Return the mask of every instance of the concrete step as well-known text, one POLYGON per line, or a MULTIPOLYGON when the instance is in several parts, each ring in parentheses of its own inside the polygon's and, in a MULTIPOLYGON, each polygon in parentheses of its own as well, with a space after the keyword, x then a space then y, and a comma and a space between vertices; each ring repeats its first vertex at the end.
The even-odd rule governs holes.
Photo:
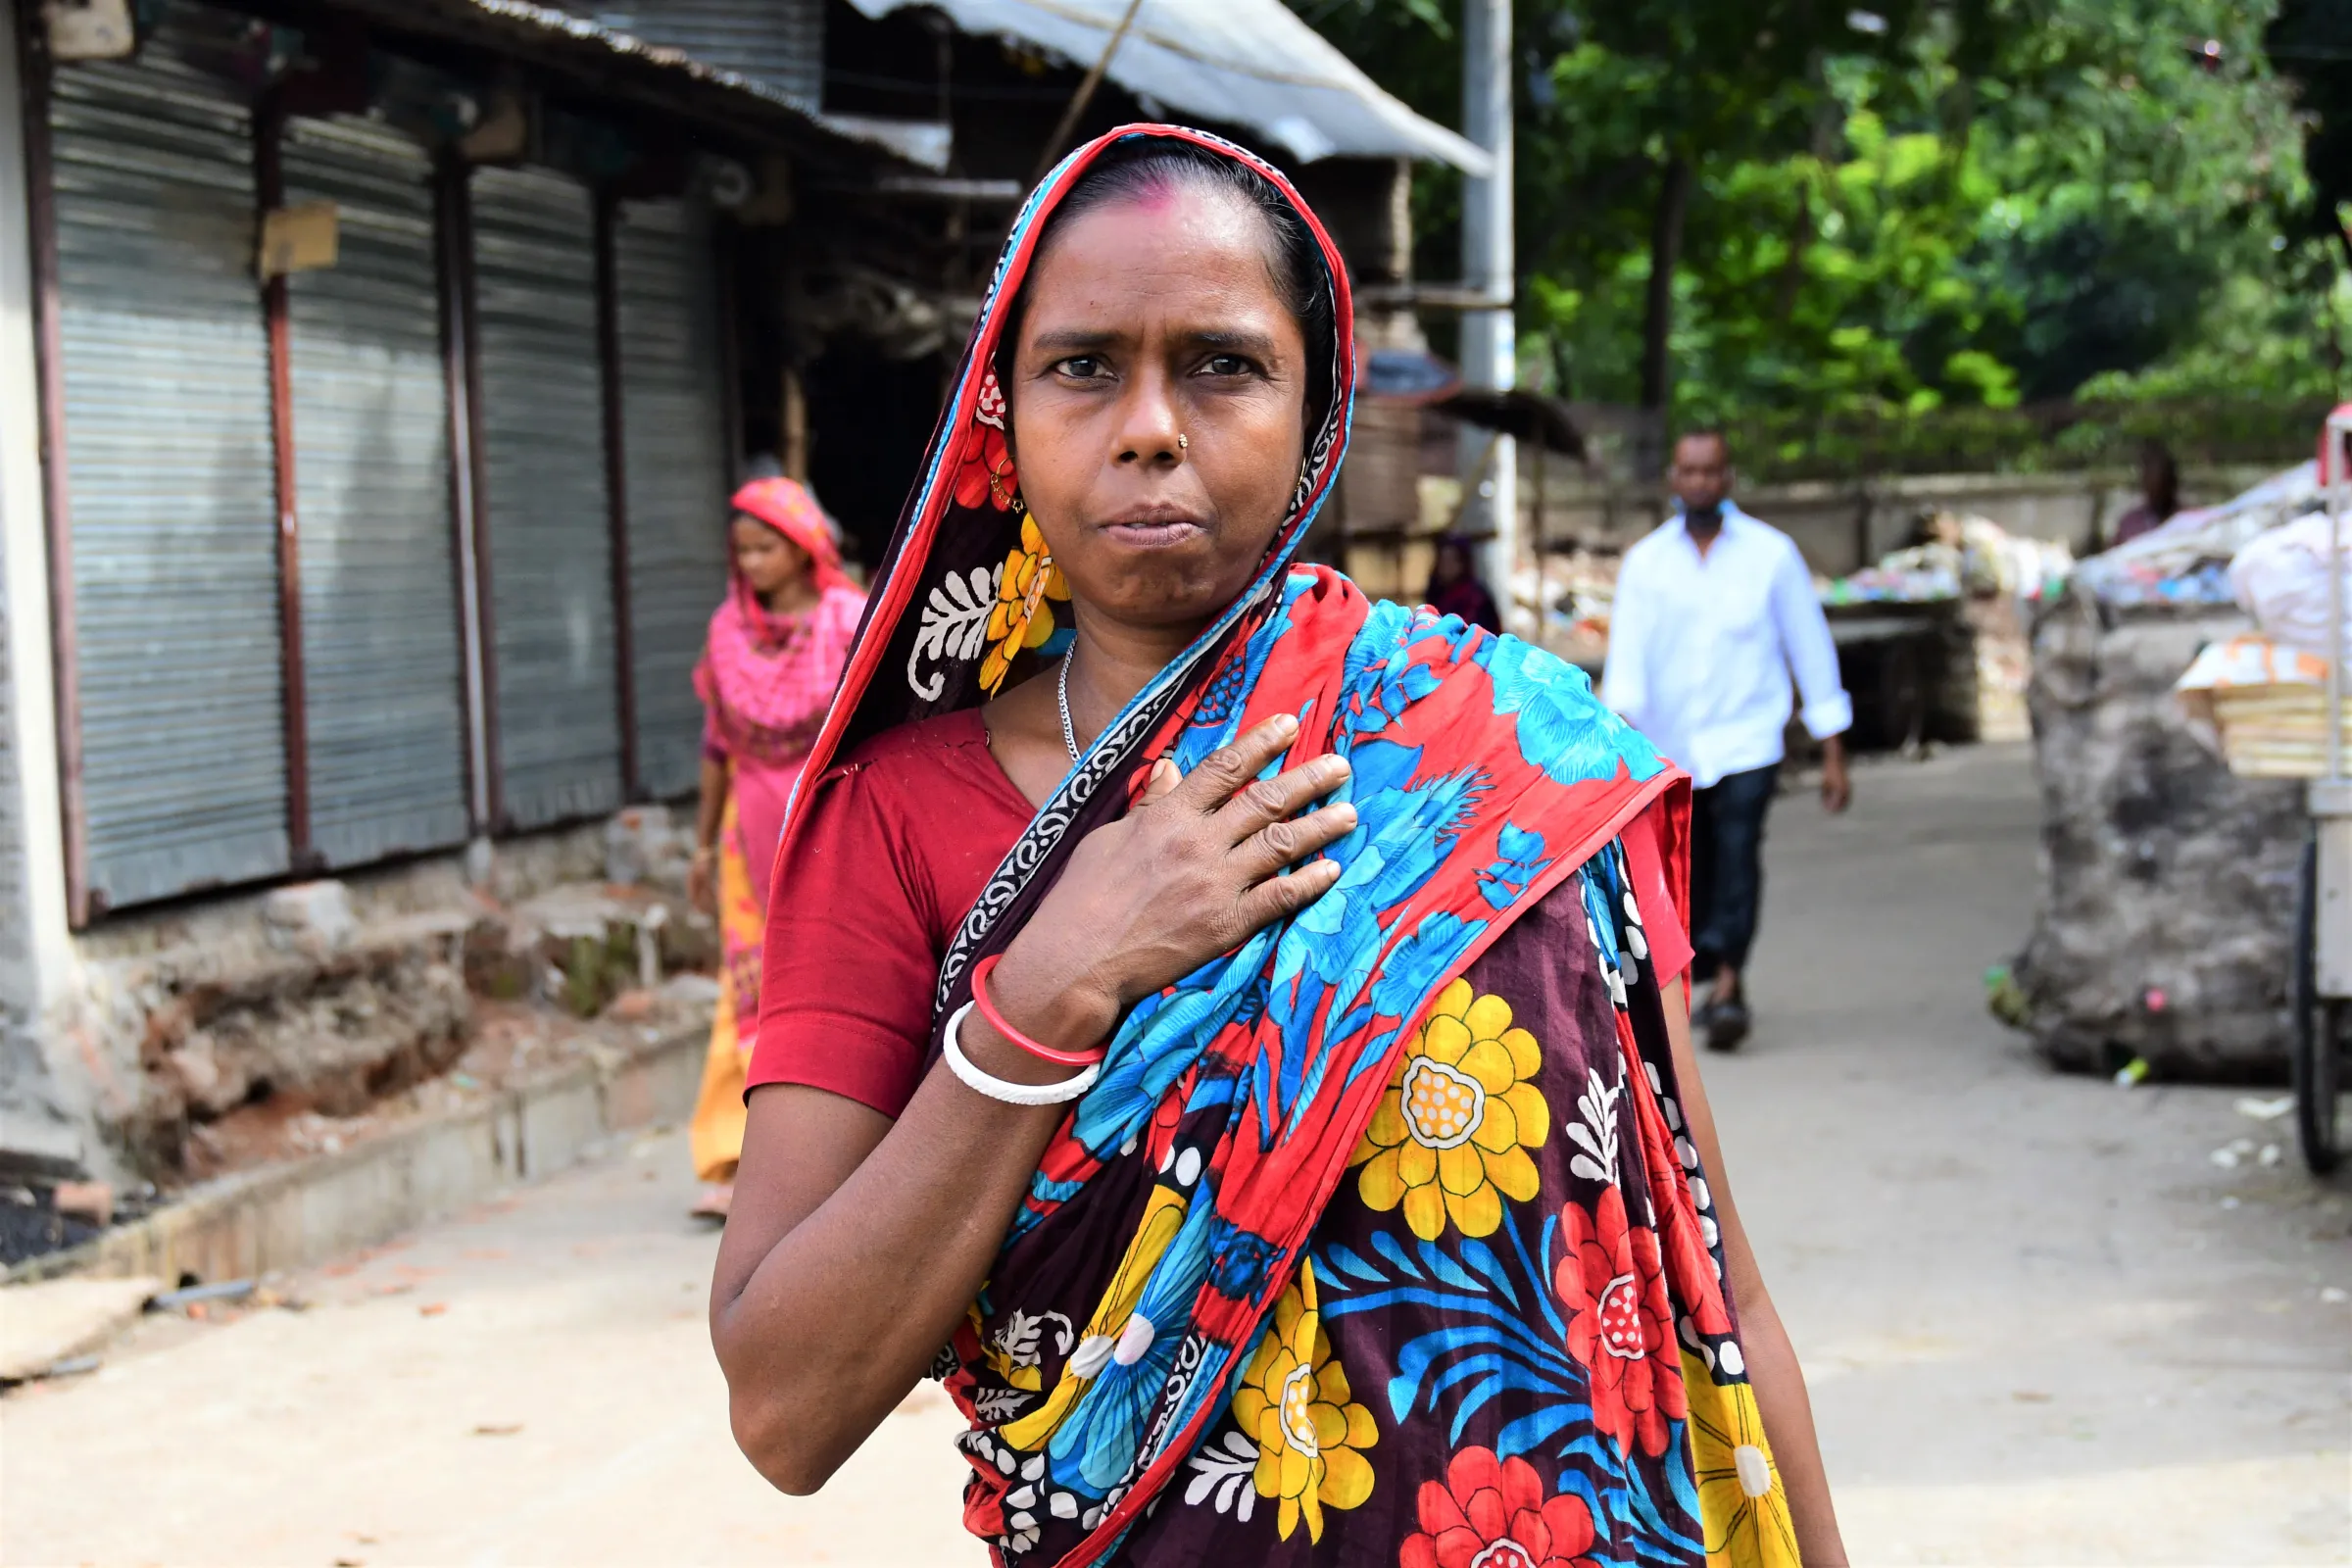
POLYGON ((454 1110, 419 1117, 346 1150, 232 1175, 196 1187, 168 1206, 67 1250, 28 1259, 8 1271, 7 1284, 67 1277, 133 1277, 212 1283, 297 1268, 373 1245, 514 1187, 543 1179, 599 1153, 612 1136, 683 1119, 691 1112, 699 1087, 709 1032, 700 1027, 676 1031, 631 1049, 611 1048, 516 1087, 493 1091, 454 1110))

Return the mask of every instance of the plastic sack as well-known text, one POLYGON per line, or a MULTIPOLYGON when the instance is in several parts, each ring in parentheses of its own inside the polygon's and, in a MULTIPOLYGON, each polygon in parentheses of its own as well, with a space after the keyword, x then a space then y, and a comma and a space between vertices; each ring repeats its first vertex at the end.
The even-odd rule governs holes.
MULTIPOLYGON (((2229 574, 2235 600, 2272 639, 2280 644, 2327 660, 2334 655, 2328 625, 2328 591, 2329 518, 2325 512, 2311 513, 2260 535, 2240 549, 2231 560, 2229 574)), ((2352 515, 2343 520, 2347 569, 2342 605, 2352 612, 2352 515)))

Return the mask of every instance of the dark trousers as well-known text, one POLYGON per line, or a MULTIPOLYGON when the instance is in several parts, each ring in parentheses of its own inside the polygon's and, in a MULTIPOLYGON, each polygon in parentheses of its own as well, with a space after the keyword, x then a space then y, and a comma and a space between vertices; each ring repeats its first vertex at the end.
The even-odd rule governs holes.
POLYGON ((1762 886, 1761 851, 1766 816, 1776 791, 1778 763, 1725 776, 1712 786, 1693 791, 1691 853, 1692 947, 1696 951, 1693 983, 1710 981, 1721 966, 1743 970, 1756 928, 1762 886))

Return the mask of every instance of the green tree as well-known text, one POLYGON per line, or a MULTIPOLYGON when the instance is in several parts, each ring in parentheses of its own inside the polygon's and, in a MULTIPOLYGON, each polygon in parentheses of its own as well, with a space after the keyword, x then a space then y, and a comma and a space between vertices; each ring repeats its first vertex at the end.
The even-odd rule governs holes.
MULTIPOLYGON (((1681 417, 1929 409, 2065 397, 2323 391, 2333 384, 2333 257, 2320 257, 2289 98, 2260 51, 2270 0, 1902 0, 1858 9, 1789 0, 1520 0, 1515 21, 1524 71, 1517 112, 1522 351, 1530 374, 1579 398, 1665 407, 1681 417)), ((1457 0, 1296 0, 1304 15, 1416 108, 1446 122, 1458 116, 1457 0)), ((1451 190, 1441 178, 1417 194, 1425 275, 1451 275, 1451 190)), ((2345 0, 2286 0, 2341 15, 2345 0)))
POLYGON ((2305 153, 2310 181, 2308 197, 2295 217, 2300 234, 2339 245, 2352 259, 2352 229, 2347 229, 2347 208, 2352 206, 2352 7, 2339 0, 2283 0, 2265 34, 2266 50, 2278 71, 2291 80, 2296 106, 2306 114, 2308 126, 2305 153))

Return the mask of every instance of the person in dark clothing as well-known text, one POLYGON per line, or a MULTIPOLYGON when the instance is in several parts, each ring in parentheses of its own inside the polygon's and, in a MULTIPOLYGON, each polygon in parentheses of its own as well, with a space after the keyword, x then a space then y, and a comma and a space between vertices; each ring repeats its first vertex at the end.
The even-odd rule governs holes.
POLYGON ((1503 629, 1495 600, 1476 574, 1469 542, 1457 535, 1448 535, 1439 540, 1423 600, 1442 614, 1456 615, 1469 624, 1496 633, 1503 629))
POLYGON ((2140 467, 2142 501, 2118 518, 2113 542, 2120 545, 2156 529, 2179 511, 2179 473, 2175 460, 2163 441, 2150 440, 2143 446, 2140 467))

